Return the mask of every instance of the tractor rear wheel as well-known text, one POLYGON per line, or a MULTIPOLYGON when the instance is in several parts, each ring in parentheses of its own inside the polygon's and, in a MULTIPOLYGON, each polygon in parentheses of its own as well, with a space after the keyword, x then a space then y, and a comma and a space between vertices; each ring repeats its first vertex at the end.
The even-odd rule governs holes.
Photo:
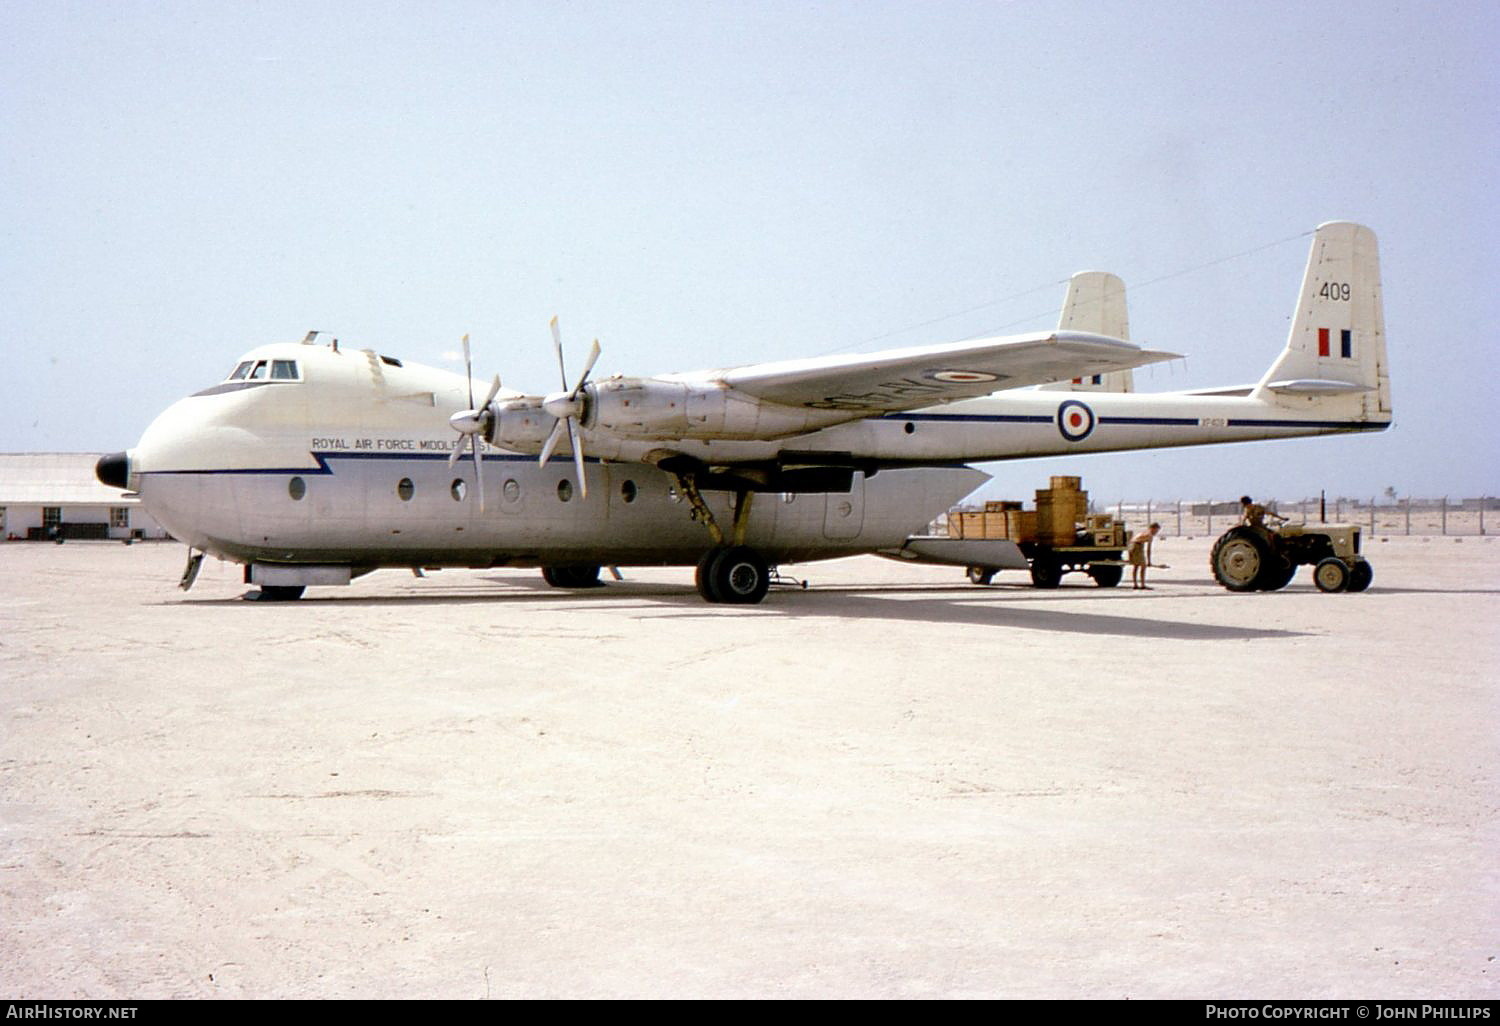
POLYGON ((1270 564, 1272 555, 1268 544, 1260 534, 1249 528, 1237 527, 1227 532, 1216 541, 1211 556, 1211 566, 1216 580, 1226 589, 1237 592, 1257 591, 1261 578, 1270 564))

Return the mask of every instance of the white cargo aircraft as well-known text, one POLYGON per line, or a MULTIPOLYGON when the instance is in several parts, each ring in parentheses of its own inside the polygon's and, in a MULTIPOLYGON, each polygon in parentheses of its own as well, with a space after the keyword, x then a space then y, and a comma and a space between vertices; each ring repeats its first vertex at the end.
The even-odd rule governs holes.
POLYGON ((544 397, 503 391, 497 376, 482 403, 474 403, 472 378, 312 341, 259 347, 241 358, 225 381, 177 402, 153 421, 135 448, 99 460, 101 481, 138 491, 145 508, 191 550, 183 587, 190 585, 204 553, 243 563, 263 599, 297 599, 307 585, 343 584, 375 568, 538 566, 554 587, 597 585, 601 566, 696 565, 698 591, 711 602, 754 603, 764 598, 773 565, 893 549, 987 479, 973 462, 1385 429, 1392 419, 1376 240, 1365 226, 1335 221, 1317 228, 1286 346, 1258 384, 1152 395, 1130 391, 1129 369, 1172 357, 1127 343, 1123 289, 1111 274, 1075 277, 1058 330, 951 344, 637 378, 591 379, 597 342, 579 379, 544 397), (570 453, 572 465, 548 462, 555 452, 570 453), (472 470, 455 462, 471 449, 472 470))

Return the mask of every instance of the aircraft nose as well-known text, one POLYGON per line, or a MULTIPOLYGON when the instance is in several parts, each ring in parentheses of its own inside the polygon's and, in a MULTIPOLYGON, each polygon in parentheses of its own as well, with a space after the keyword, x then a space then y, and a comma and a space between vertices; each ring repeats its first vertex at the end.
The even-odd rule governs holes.
POLYGON ((129 468, 129 458, 127 452, 118 452, 103 456, 96 462, 96 476, 103 484, 124 490, 128 488, 129 468))

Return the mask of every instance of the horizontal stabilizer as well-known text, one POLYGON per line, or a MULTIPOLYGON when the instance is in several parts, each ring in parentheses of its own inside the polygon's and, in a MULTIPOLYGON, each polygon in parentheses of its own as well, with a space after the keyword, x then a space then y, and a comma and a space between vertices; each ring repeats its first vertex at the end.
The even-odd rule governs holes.
POLYGON ((1274 392, 1301 395, 1339 395, 1372 391, 1375 385, 1346 381, 1315 379, 1295 379, 1267 383, 1264 387, 1274 392))

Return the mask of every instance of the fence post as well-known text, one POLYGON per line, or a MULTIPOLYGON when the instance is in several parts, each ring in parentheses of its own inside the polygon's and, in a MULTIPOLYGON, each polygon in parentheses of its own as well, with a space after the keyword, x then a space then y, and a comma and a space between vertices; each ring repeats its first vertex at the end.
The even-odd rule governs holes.
POLYGON ((1411 522, 1410 495, 1404 500, 1405 520, 1405 533, 1408 537, 1411 532, 1411 522))
POLYGON ((1215 499, 1209 498, 1207 506, 1207 526, 1206 533, 1211 539, 1213 536, 1213 519, 1212 512, 1215 499))
POLYGON ((1441 534, 1445 537, 1447 533, 1446 528, 1447 497, 1443 496, 1440 500, 1441 526, 1441 534))
POLYGON ((1370 501, 1370 536, 1373 538, 1376 532, 1375 509, 1375 499, 1373 496, 1370 501))
POLYGON ((1179 538, 1182 534, 1182 515, 1181 508, 1182 504, 1180 498, 1176 503, 1176 533, 1179 538))

